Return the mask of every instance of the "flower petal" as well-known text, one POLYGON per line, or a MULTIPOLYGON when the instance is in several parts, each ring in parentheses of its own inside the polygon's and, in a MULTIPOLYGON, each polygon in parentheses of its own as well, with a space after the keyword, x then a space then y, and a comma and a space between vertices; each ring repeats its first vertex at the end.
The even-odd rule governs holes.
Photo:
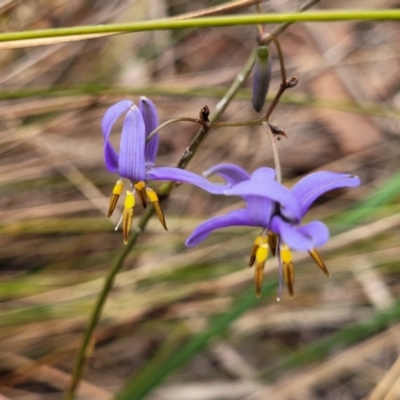
POLYGON ((187 247, 192 247, 197 245, 208 237, 212 231, 222 228, 232 226, 257 226, 253 225, 249 217, 247 210, 243 209, 239 209, 241 210, 236 210, 224 215, 211 218, 205 221, 198 226, 196 228, 188 238, 185 243, 187 247))
POLYGON ((108 171, 113 172, 118 172, 118 154, 113 147, 109 140, 109 137, 111 133, 112 127, 117 119, 130 108, 133 102, 129 100, 124 100, 115 104, 108 109, 104 115, 101 126, 104 140, 104 155, 106 167, 108 171))
POLYGON ((298 228, 298 232, 305 236, 309 237, 313 243, 313 246, 316 247, 322 246, 324 244, 328 241, 330 236, 329 231, 326 225, 320 221, 313 221, 309 223, 298 228))
POLYGON ((133 106, 127 113, 124 121, 120 144, 119 169, 120 176, 128 179, 134 182, 145 180, 145 161, 144 157, 145 145, 145 127, 142 115, 137 106, 133 106))
POLYGON ((316 221, 299 228, 283 220, 278 216, 274 216, 271 222, 271 230, 280 236, 281 242, 287 244, 291 249, 303 251, 304 250, 309 251, 315 247, 324 244, 329 238, 329 232, 326 226, 321 221, 316 221))
MULTIPOLYGON (((147 138, 150 133, 159 125, 159 122, 156 108, 153 102, 146 97, 142 96, 139 103, 139 109, 142 114, 145 126, 145 137, 147 138)), ((145 158, 146 164, 154 165, 158 149, 159 139, 159 134, 157 133, 145 144, 145 158)))
POLYGON ((327 171, 320 171, 315 173, 310 174, 302 179, 293 186, 291 190, 292 194, 297 198, 301 205, 302 216, 304 216, 313 202, 320 196, 326 192, 338 188, 360 186, 360 179, 356 176, 348 174, 343 174, 327 171))
POLYGON ((146 179, 153 180, 169 180, 173 181, 189 183, 193 185, 197 186, 211 193, 216 194, 223 194, 226 189, 230 187, 230 184, 216 183, 211 183, 205 178, 189 171, 177 168, 169 167, 159 167, 155 168, 152 168, 146 171, 146 179))
POLYGON ((247 204, 247 209, 252 222, 255 226, 259 226, 268 229, 270 225, 272 214, 274 207, 275 203, 269 199, 261 196, 246 196, 245 200, 247 204))
POLYGON ((288 189, 274 180, 275 172, 273 169, 263 167, 255 171, 249 180, 241 182, 224 192, 225 195, 238 195, 244 198, 248 196, 261 196, 277 202, 281 204, 281 213, 287 218, 293 221, 300 221, 301 217, 301 210, 299 202, 297 200, 288 189))
POLYGON ((239 166, 229 163, 222 163, 214 166, 203 173, 203 176, 208 177, 215 174, 220 176, 228 182, 233 185, 246 180, 250 179, 250 175, 244 169, 239 166))

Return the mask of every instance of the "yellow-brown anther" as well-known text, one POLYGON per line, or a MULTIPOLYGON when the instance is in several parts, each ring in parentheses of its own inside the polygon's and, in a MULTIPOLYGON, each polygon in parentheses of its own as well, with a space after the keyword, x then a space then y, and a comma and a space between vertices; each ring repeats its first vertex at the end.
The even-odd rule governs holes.
POLYGON ((275 256, 278 242, 278 236, 273 233, 272 231, 268 231, 268 242, 271 252, 272 256, 275 256))
POLYGON ((256 296, 259 297, 261 296, 262 285, 264 276, 264 266, 266 261, 268 257, 269 250, 268 249, 267 239, 265 237, 261 237, 259 246, 256 252, 255 262, 256 260, 254 275, 255 282, 256 288, 256 296))
POLYGON ((148 197, 152 203, 154 207, 158 217, 163 227, 167 232, 169 228, 167 228, 165 219, 164 214, 160 205, 158 197, 156 193, 153 189, 149 188, 146 188, 146 190, 148 197))
POLYGON ((293 287, 294 281, 294 267, 293 265, 291 252, 287 245, 281 245, 280 252, 281 260, 283 269, 284 279, 288 289, 290 297, 294 297, 294 291, 293 287))
POLYGON ((259 247, 261 243, 262 236, 260 234, 255 240, 255 241, 250 252, 250 257, 248 265, 250 267, 252 267, 256 258, 256 254, 259 247))
POLYGON ((316 249, 313 249, 309 251, 308 252, 311 257, 319 267, 324 273, 327 277, 330 277, 330 274, 326 267, 324 262, 320 254, 316 249))
POLYGON ((145 208, 147 207, 147 197, 146 186, 145 182, 141 181, 138 181, 134 186, 138 193, 139 198, 144 209, 145 208))
POLYGON ((133 211, 135 203, 135 198, 133 193, 127 190, 124 205, 123 216, 122 220, 123 236, 124 244, 127 244, 129 235, 131 229, 133 217, 133 211))
POLYGON ((109 207, 107 215, 107 219, 111 217, 112 214, 115 209, 117 202, 123 189, 124 184, 122 180, 120 178, 116 183, 113 189, 112 195, 109 203, 109 207))

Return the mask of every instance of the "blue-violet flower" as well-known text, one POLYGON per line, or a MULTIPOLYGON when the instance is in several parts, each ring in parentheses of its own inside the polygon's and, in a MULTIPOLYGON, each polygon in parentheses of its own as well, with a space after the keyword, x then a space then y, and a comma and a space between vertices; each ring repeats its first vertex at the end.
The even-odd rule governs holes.
POLYGON ((167 230, 164 214, 161 208, 156 192, 147 185, 147 180, 169 180, 190 183, 215 194, 222 194, 230 185, 213 184, 203 177, 182 169, 166 167, 155 168, 154 164, 158 149, 159 137, 158 133, 147 140, 148 135, 158 126, 158 118, 157 111, 152 101, 141 96, 138 108, 131 100, 123 100, 113 105, 106 111, 101 124, 104 141, 104 157, 107 170, 113 173, 118 173, 120 177, 114 187, 110 203, 107 218, 111 216, 116 206, 119 197, 123 191, 124 181, 120 178, 126 178, 131 182, 132 190, 126 192, 122 221, 124 242, 126 245, 132 223, 136 192, 144 208, 147 204, 147 197, 153 204, 163 228, 167 230), (118 154, 109 140, 112 128, 117 119, 125 113, 118 154))
POLYGON ((323 245, 329 238, 328 228, 320 221, 314 221, 300 226, 302 218, 306 213, 313 202, 321 195, 328 191, 339 188, 358 186, 360 182, 359 178, 355 176, 325 171, 313 173, 300 180, 290 190, 279 183, 275 181, 275 170, 265 167, 259 168, 250 175, 241 167, 231 164, 224 163, 215 166, 206 172, 206 176, 218 174, 233 186, 225 190, 224 195, 240 195, 247 203, 245 208, 233 211, 228 214, 211 218, 200 224, 192 233, 186 241, 186 246, 195 246, 207 238, 213 230, 231 226, 250 226, 263 228, 262 232, 256 239, 250 254, 249 266, 255 264, 255 273, 256 295, 260 296, 264 270, 264 265, 270 249, 273 256, 277 254, 279 261, 279 289, 278 300, 281 296, 282 274, 287 286, 290 296, 293 297, 294 269, 290 250, 308 251, 310 255, 327 276, 330 276, 320 255, 315 247, 323 245))

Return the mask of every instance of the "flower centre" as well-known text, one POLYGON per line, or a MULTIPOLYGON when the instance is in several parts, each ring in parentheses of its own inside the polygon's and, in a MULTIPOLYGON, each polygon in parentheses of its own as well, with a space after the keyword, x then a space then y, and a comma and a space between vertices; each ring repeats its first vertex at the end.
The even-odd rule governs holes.
MULTIPOLYGON (((152 203, 159 219, 164 229, 168 230, 163 212, 157 195, 155 191, 147 186, 146 182, 142 181, 135 182, 137 183, 132 183, 133 191, 127 191, 124 203, 124 207, 122 216, 116 228, 116 231, 122 222, 124 244, 127 244, 129 235, 131 229, 134 212, 135 200, 135 193, 137 193, 141 203, 145 209, 147 206, 147 198, 152 203)), ((116 183, 113 190, 108 209, 107 218, 110 218, 116 206, 123 189, 124 185, 123 181, 120 178, 116 183)))

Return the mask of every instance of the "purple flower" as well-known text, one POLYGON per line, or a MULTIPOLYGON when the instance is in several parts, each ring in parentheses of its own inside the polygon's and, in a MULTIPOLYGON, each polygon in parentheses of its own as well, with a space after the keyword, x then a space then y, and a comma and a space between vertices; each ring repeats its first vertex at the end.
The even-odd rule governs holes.
POLYGON ((127 243, 129 231, 131 227, 135 202, 135 193, 137 193, 143 206, 147 206, 147 198, 152 202, 162 225, 167 231, 164 215, 155 192, 147 184, 147 180, 169 180, 190 183, 214 194, 222 194, 230 185, 213 184, 203 177, 182 169, 166 167, 154 167, 158 148, 159 136, 157 132, 150 140, 145 140, 158 125, 158 118, 156 109, 153 103, 145 97, 141 97, 138 108, 131 100, 123 100, 113 105, 106 111, 101 124, 104 141, 104 157, 107 170, 113 173, 118 173, 120 177, 114 187, 108 211, 108 218, 112 215, 124 185, 122 178, 128 179, 132 186, 132 191, 127 191, 122 219, 124 243, 127 243), (118 154, 110 141, 110 136, 112 128, 117 119, 125 113, 118 154))
POLYGON ((290 190, 282 185, 275 181, 275 171, 270 168, 262 167, 253 172, 251 176, 241 167, 231 164, 220 164, 205 172, 206 176, 218 174, 233 186, 224 191, 224 195, 240 195, 247 203, 245 208, 233 211, 228 214, 211 218, 200 224, 193 232, 186 241, 186 245, 190 247, 195 246, 207 238, 211 232, 217 229, 230 226, 247 226, 260 227, 264 230, 256 239, 251 251, 249 267, 256 263, 255 273, 256 291, 260 296, 264 265, 270 248, 273 255, 277 254, 279 259, 280 292, 283 273, 290 295, 293 296, 294 271, 290 249, 308 252, 322 270, 329 276, 328 272, 319 254, 315 248, 326 243, 329 238, 328 228, 321 221, 314 221, 300 226, 302 218, 316 199, 326 192, 338 188, 358 186, 360 182, 358 177, 350 175, 324 171, 313 173, 297 182, 290 190))

